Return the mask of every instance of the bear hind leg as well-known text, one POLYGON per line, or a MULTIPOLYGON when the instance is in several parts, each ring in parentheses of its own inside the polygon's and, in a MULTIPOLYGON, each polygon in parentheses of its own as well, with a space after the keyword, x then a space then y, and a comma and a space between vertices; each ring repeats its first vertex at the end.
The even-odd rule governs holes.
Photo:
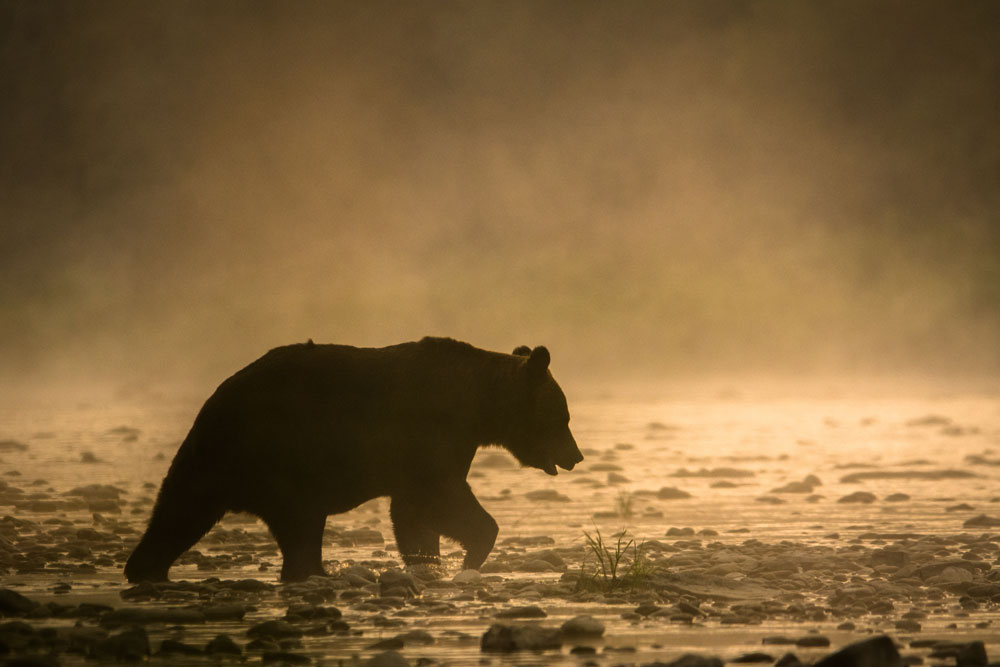
POLYGON ((304 580, 311 576, 326 576, 322 563, 322 539, 325 527, 326 515, 319 513, 309 513, 297 512, 262 517, 278 543, 283 559, 280 579, 286 582, 304 580))
POLYGON ((398 550, 405 564, 412 565, 431 563, 436 564, 440 563, 440 534, 428 525, 425 518, 421 516, 420 508, 411 501, 395 495, 390 502, 390 514, 398 550))

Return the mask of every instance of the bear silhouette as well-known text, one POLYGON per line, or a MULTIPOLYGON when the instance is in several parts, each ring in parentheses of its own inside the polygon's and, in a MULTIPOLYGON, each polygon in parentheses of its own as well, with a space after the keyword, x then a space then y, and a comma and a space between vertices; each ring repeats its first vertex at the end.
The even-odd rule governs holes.
POLYGON ((246 511, 263 519, 283 553, 282 580, 291 581, 324 574, 320 550, 327 515, 348 511, 375 497, 390 496, 390 514, 399 551, 406 564, 438 561, 440 535, 456 540, 465 550, 464 568, 478 569, 492 550, 498 531, 497 522, 481 507, 465 479, 479 446, 496 445, 506 448, 523 465, 557 475, 557 466, 570 470, 583 458, 568 427, 569 414, 564 394, 549 371, 550 354, 545 347, 518 347, 513 355, 487 351, 448 338, 428 338, 378 349, 309 343, 277 347, 224 381, 202 407, 163 480, 147 530, 125 565, 127 581, 164 581, 173 562, 200 539, 227 511, 246 511))

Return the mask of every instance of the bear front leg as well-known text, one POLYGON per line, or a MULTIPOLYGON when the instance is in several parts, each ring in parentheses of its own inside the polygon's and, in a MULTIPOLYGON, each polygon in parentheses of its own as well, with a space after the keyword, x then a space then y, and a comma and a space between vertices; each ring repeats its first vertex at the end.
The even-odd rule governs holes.
POLYGON ((466 551, 463 569, 478 569, 485 561, 494 546, 498 532, 498 525, 491 515, 480 505, 468 484, 463 480, 461 484, 445 489, 440 496, 438 506, 439 510, 434 517, 442 534, 459 542, 466 551))
POLYGON ((429 526, 425 520, 426 509, 403 496, 394 496, 390 503, 390 514, 399 552, 406 565, 412 565, 430 563, 436 564, 440 562, 440 534, 429 526))

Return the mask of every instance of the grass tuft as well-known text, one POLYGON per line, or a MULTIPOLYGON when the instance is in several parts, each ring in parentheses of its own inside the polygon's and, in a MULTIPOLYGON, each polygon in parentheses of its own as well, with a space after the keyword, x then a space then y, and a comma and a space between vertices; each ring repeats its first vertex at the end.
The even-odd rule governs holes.
POLYGON ((637 541, 624 530, 612 536, 615 541, 605 541, 599 529, 595 528, 595 535, 585 532, 587 551, 581 565, 577 586, 577 590, 596 590, 604 592, 623 589, 634 590, 648 580, 652 570, 651 564, 642 551, 643 543, 637 541))

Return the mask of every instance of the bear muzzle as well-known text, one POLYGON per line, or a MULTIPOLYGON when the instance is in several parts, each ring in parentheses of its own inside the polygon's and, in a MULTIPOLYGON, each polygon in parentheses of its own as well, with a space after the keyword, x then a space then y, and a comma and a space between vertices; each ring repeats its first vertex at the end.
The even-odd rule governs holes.
POLYGON ((568 471, 572 470, 576 464, 582 461, 584 457, 577 446, 575 441, 570 435, 566 442, 564 442, 560 452, 549 462, 542 468, 548 475, 555 475, 558 473, 556 466, 560 467, 568 471))

